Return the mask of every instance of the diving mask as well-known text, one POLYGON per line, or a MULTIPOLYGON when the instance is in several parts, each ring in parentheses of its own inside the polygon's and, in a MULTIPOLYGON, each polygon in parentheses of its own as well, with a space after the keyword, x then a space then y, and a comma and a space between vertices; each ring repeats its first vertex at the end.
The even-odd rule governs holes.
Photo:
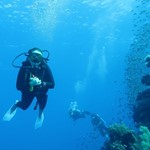
POLYGON ((31 61, 37 63, 42 61, 43 59, 43 57, 42 52, 37 49, 34 50, 29 53, 29 56, 28 56, 31 61))

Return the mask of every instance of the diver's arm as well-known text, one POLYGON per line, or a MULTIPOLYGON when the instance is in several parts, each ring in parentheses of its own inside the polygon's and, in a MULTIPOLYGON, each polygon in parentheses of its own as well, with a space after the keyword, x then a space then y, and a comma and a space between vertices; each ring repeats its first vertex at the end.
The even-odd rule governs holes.
POLYGON ((92 114, 88 111, 84 111, 85 114, 90 116, 92 114))
POLYGON ((25 82, 26 69, 22 68, 20 68, 17 78, 16 86, 17 90, 24 91, 22 90, 26 90, 29 85, 29 83, 25 82))
POLYGON ((55 85, 54 79, 51 71, 49 67, 47 66, 49 65, 46 65, 45 69, 44 72, 45 70, 44 76, 42 82, 40 86, 40 90, 46 91, 50 88, 51 89, 53 89, 55 85))
POLYGON ((31 67, 30 62, 26 60, 27 61, 23 61, 22 64, 22 65, 18 73, 16 84, 16 86, 17 90, 24 91, 29 91, 29 87, 30 87, 29 83, 30 73, 29 68, 31 67))
POLYGON ((43 81, 45 85, 47 88, 52 88, 50 89, 54 88, 55 84, 53 76, 51 71, 49 67, 47 66, 45 70, 45 75, 43 81))
POLYGON ((48 77, 47 75, 48 79, 48 82, 46 83, 49 89, 50 88, 54 88, 55 84, 53 76, 51 71, 49 67, 47 69, 47 73, 48 77))

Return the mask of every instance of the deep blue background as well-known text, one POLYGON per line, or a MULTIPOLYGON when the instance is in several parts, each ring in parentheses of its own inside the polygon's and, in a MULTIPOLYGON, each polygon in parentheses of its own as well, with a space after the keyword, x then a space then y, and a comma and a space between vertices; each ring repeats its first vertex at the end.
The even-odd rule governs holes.
MULTIPOLYGON (((5 2, 1 1, 0 4, 0 60, 1 76, 0 81, 1 85, 0 106, 0 117, 2 118, 7 109, 14 103, 16 99, 20 99, 20 92, 16 90, 15 86, 18 69, 12 67, 11 63, 15 56, 34 47, 38 47, 42 49, 48 49, 50 53, 50 59, 49 63, 55 79, 56 84, 55 89, 48 92, 49 97, 47 106, 45 110, 45 120, 42 128, 34 131, 34 125, 37 113, 33 109, 35 101, 27 111, 18 110, 16 115, 11 122, 5 122, 1 121, 0 126, 0 150, 41 150, 39 149, 48 150, 77 150, 81 149, 98 150, 104 139, 100 135, 98 139, 93 139, 94 136, 97 135, 92 126, 89 118, 84 119, 74 122, 69 118, 68 111, 69 105, 71 101, 77 101, 80 109, 88 110, 94 113, 99 113, 108 125, 118 121, 122 114, 126 117, 126 110, 124 113, 121 111, 119 99, 122 98, 122 105, 126 104, 124 92, 124 79, 125 59, 132 37, 132 17, 131 12, 135 4, 134 0, 128 0, 124 1, 116 0, 85 0, 81 1, 77 0, 28 0, 24 1, 20 0, 8 0, 5 2), (94 135, 90 136, 92 132, 94 135)), ((127 125, 130 122, 128 118, 124 120, 127 125)), ((16 63, 21 64, 22 58, 16 63)))

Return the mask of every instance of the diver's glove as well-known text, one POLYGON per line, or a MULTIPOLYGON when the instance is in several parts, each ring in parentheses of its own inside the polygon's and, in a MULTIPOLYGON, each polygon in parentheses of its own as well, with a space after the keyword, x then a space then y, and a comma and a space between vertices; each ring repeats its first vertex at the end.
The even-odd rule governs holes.
POLYGON ((31 77, 30 80, 29 84, 32 86, 42 85, 41 84, 42 82, 41 81, 38 77, 31 77))

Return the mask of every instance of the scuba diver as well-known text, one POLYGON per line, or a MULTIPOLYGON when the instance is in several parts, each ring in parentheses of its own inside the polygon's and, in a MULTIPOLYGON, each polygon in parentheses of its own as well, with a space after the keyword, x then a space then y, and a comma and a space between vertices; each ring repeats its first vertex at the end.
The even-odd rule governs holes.
POLYGON ((4 121, 10 121, 14 116, 16 114, 17 108, 19 108, 23 110, 26 110, 31 104, 34 98, 38 99, 34 108, 36 111, 36 109, 39 105, 39 110, 36 121, 35 122, 35 129, 36 129, 42 126, 44 119, 44 115, 43 111, 46 105, 48 96, 47 97, 47 93, 49 89, 53 89, 55 84, 53 76, 51 71, 48 65, 47 64, 48 57, 46 58, 43 57, 43 54, 45 51, 49 54, 47 50, 42 50, 38 48, 31 48, 27 53, 23 53, 17 56, 14 60, 12 64, 15 67, 20 68, 17 78, 16 85, 17 90, 21 91, 21 100, 19 101, 17 100, 10 108, 6 113, 3 118, 4 121), (27 56, 26 60, 22 62, 22 66, 18 66, 14 65, 14 62, 19 56, 23 55, 27 56))
POLYGON ((68 111, 69 113, 69 115, 75 122, 77 119, 84 118, 86 117, 86 115, 90 115, 91 114, 87 111, 79 110, 77 104, 76 100, 75 102, 71 102, 70 105, 70 107, 68 111))
POLYGON ((92 114, 91 117, 91 121, 93 125, 100 133, 103 137, 108 137, 108 129, 105 122, 99 115, 100 114, 92 114))
POLYGON ((71 102, 70 105, 68 112, 69 112, 69 116, 75 121, 78 119, 82 118, 86 118, 86 116, 90 116, 91 118, 92 125, 98 130, 103 137, 108 137, 108 129, 106 125, 104 120, 98 115, 100 114, 93 114, 88 111, 86 111, 78 109, 78 106, 76 100, 75 102, 71 102))

